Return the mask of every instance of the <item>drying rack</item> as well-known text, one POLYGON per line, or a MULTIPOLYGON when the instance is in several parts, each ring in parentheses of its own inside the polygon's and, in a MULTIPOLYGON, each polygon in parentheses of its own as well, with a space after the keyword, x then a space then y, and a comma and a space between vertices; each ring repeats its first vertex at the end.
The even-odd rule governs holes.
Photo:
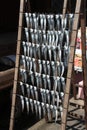
MULTIPOLYGON (((84 89, 85 101, 84 99, 85 105, 85 114, 86 128, 87 130, 87 115, 86 117, 87 112, 86 107, 87 109, 87 83, 86 60, 86 51, 85 42, 86 44, 85 32, 85 0, 84 1, 80 0, 77 0, 76 3, 76 7, 73 20, 73 25, 70 38, 70 49, 68 65, 67 71, 66 80, 65 90, 63 92, 64 96, 63 100, 63 104, 62 109, 63 109, 61 113, 62 113, 61 118, 61 129, 64 130, 66 129, 67 117, 68 113, 69 99, 71 83, 73 68, 74 55, 75 53, 76 39, 78 27, 79 21, 81 18, 81 23, 82 41, 82 55, 83 65, 84 89)), ((16 100, 17 96, 20 96, 22 100, 23 98, 23 93, 22 91, 22 96, 18 90, 19 85, 18 84, 20 79, 21 82, 20 69, 20 63, 21 57, 23 58, 24 56, 22 47, 22 43, 23 44, 27 43, 24 41, 23 43, 23 35, 22 35, 24 27, 23 23, 24 15, 25 12, 29 13, 28 6, 27 7, 29 1, 23 0, 21 0, 20 3, 19 21, 18 32, 17 46, 16 59, 15 69, 14 82, 13 90, 12 101, 11 114, 10 121, 10 125, 9 130, 13 130, 14 128, 15 114, 16 100)), ((67 1, 68 0, 64 0, 63 13, 63 17, 61 18, 65 18, 66 15, 67 1)), ((22 65, 21 72, 23 68, 26 72, 25 68, 25 66, 24 64, 22 65)), ((30 97, 25 97, 28 103, 28 99, 30 102, 30 97)), ((46 108, 48 106, 45 101, 46 108)), ((47 115, 45 115, 45 119, 47 119, 47 115)), ((30 48, 31 46, 31 42, 29 46, 30 48)), ((61 105, 58 106, 58 110, 60 106, 61 105)), ((45 91, 46 92, 47 92, 46 88, 45 91)), ((56 109, 54 110, 57 112, 56 109)), ((27 40, 29 40, 28 37, 27 40)), ((51 76, 54 77, 54 75, 51 76)), ((29 77, 28 81, 30 79, 29 77)), ((27 84, 28 86, 29 84, 29 83, 27 84)), ((41 104, 40 101, 39 104, 41 104)), ((49 105, 54 105, 52 104, 51 104, 49 105)), ((44 60, 42 59, 41 59, 40 60, 44 60)), ((37 63, 36 65, 38 66, 37 63)), ((39 90, 40 92, 40 87, 39 90)), ((31 13, 30 15, 32 15, 31 13)), ((33 44, 32 46, 34 46, 33 44)), ((27 49, 29 49, 28 47, 27 49)), ((38 60, 40 59, 36 59, 38 60)), ((26 82, 24 83, 26 84, 26 82)), ((53 98, 52 96, 51 98, 53 98)), ((55 107, 56 108, 56 104, 55 107)), ((28 34, 28 31, 27 32, 28 34)), ((26 55, 25 56, 26 58, 26 55)), ((35 88, 36 90, 36 87, 35 88)), ((55 119, 55 116, 54 117, 55 119)))

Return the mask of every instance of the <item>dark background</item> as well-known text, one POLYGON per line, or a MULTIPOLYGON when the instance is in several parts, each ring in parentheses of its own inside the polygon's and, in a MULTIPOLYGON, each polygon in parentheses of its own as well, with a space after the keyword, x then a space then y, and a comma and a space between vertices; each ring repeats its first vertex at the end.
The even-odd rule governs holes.
MULTIPOLYGON (((9 1, 5 0, 7 1, 2 0, 0 4, 0 34, 1 32, 12 31, 16 31, 18 27, 18 18, 19 12, 20 0, 7 0, 9 1)), ((62 12, 63 4, 63 0, 30 0, 31 12, 47 12, 60 13, 62 12)), ((71 11, 73 12, 75 5, 75 1, 77 0, 70 0, 70 3, 68 2, 70 10, 71 11), (71 6, 70 4, 71 2, 71 6)))

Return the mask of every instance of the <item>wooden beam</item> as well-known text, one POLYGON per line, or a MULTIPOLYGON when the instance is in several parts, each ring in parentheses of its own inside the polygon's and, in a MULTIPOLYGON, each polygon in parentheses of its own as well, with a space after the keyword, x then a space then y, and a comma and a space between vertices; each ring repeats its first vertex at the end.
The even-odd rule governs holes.
POLYGON ((0 90, 10 87, 12 85, 13 85, 14 72, 14 68, 13 68, 11 69, 10 69, 0 72, 0 90))
POLYGON ((87 69, 86 54, 86 0, 84 0, 82 1, 81 16, 81 35, 82 49, 82 61, 83 75, 83 83, 84 97, 85 112, 85 118, 86 130, 87 130, 87 69))
POLYGON ((65 15, 67 10, 67 6, 68 0, 64 0, 63 9, 63 13, 62 11, 63 15, 65 15))
POLYGON ((16 57, 15 68, 14 81, 13 88, 12 103, 11 110, 10 123, 9 130, 13 130, 14 128, 14 124, 15 118, 14 120, 15 116, 15 110, 16 100, 17 86, 18 76, 18 72, 20 61, 20 56, 19 56, 21 49, 20 51, 21 46, 22 32, 23 20, 23 16, 24 10, 25 0, 20 0, 20 4, 19 17, 18 33, 17 44, 16 57))
POLYGON ((70 54, 68 66, 67 78, 66 83, 65 92, 63 104, 63 112, 62 121, 61 128, 62 130, 66 130, 67 115, 68 111, 69 102, 69 98, 71 83, 72 74, 73 70, 73 67, 74 63, 73 65, 74 59, 75 50, 76 44, 76 39, 78 27, 79 19, 81 5, 81 1, 83 0, 77 0, 76 5, 76 7, 74 15, 74 19, 72 32, 70 44, 70 54))

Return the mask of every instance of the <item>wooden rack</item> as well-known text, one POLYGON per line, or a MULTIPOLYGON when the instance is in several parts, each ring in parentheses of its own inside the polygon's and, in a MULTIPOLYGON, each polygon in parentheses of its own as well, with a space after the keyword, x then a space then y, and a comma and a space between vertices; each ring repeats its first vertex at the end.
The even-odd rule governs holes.
MULTIPOLYGON (((66 85, 64 94, 65 96, 64 95, 63 108, 63 114, 61 124, 61 129, 64 130, 66 129, 67 117, 68 113, 69 99, 71 84, 72 75, 73 69, 73 67, 74 63, 73 65, 75 51, 76 41, 78 27, 79 23, 80 16, 81 14, 81 19, 82 35, 82 51, 83 67, 84 83, 84 90, 85 94, 84 92, 86 98, 85 99, 85 111, 86 115, 85 113, 86 119, 86 130, 87 130, 87 115, 86 117, 87 111, 87 100, 86 102, 87 98, 87 74, 86 72, 87 68, 86 70, 85 49, 86 51, 85 44, 86 43, 85 36, 85 12, 84 14, 83 10, 85 10, 85 0, 84 1, 84 2, 81 0, 77 0, 76 5, 76 9, 75 9, 73 25, 71 36, 71 38, 70 43, 71 41, 70 48, 70 54, 68 66, 68 70, 66 80, 66 85), (82 7, 82 10, 81 9, 82 7)), ((18 36, 17 44, 16 61, 15 68, 14 83, 13 92, 12 103, 11 114, 10 121, 10 125, 9 130, 13 130, 14 128, 15 112, 16 101, 17 85, 18 78, 19 74, 19 70, 17 69, 19 69, 20 61, 21 45, 22 35, 23 17, 24 10, 25 4, 25 0, 21 0, 20 5, 19 19, 18 36)), ((63 15, 65 15, 67 6, 67 0, 64 0, 63 13, 63 15)))

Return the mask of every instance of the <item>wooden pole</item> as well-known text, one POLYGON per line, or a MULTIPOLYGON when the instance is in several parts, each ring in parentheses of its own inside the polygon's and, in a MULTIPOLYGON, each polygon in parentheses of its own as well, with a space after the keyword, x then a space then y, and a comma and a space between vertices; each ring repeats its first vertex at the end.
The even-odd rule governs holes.
POLYGON ((67 78, 66 83, 65 92, 63 104, 63 114, 62 119, 61 130, 66 130, 67 115, 68 111, 69 101, 70 89, 71 85, 71 81, 73 69, 73 67, 74 63, 73 65, 75 52, 76 43, 76 39, 78 27, 79 19, 81 4, 81 0, 77 0, 76 5, 75 14, 74 15, 74 19, 72 33, 71 37, 70 50, 70 54, 68 66, 67 78))
POLYGON ((84 95, 84 99, 85 113, 85 118, 86 130, 87 130, 87 69, 86 54, 86 0, 84 0, 82 1, 81 16, 81 36, 82 50, 82 61, 83 75, 83 85, 84 95))
POLYGON ((20 52, 21 40, 22 34, 22 30, 23 18, 24 4, 24 0, 20 0, 20 5, 19 20, 18 35, 17 44, 16 59, 15 67, 14 82, 13 90, 12 101, 11 114, 10 119, 10 123, 9 130, 13 130, 14 126, 14 121, 15 119, 14 120, 15 116, 15 112, 16 98, 17 86, 18 74, 19 62, 20 64, 19 60, 20 56, 19 57, 20 52))
POLYGON ((63 8, 63 12, 62 12, 64 16, 66 13, 68 0, 64 0, 63 8))

